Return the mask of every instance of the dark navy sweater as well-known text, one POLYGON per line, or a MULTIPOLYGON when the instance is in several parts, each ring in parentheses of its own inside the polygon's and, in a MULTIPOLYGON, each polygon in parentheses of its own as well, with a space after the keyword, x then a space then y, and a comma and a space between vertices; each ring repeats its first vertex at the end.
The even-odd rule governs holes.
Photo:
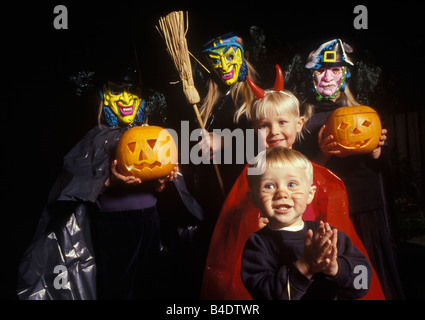
POLYGON ((304 236, 309 229, 315 230, 319 227, 319 222, 305 221, 304 228, 299 231, 274 231, 267 226, 251 235, 247 242, 243 253, 241 269, 242 280, 248 291, 254 299, 272 300, 289 299, 287 284, 289 279, 291 300, 308 299, 322 300, 327 299, 357 299, 362 297, 367 293, 370 283, 372 272, 368 259, 354 246, 348 236, 338 230, 338 240, 337 244, 338 254, 337 258, 339 269, 338 274, 332 277, 318 272, 310 279, 304 276, 295 265, 295 261, 302 256, 304 245, 304 236))

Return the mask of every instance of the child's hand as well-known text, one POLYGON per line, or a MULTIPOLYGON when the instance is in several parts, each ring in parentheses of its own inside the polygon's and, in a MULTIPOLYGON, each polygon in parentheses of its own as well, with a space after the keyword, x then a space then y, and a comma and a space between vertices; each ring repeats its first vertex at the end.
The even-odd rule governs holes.
POLYGON ((129 185, 133 185, 140 184, 142 183, 141 179, 133 176, 125 176, 118 172, 117 165, 118 161, 114 160, 111 165, 111 174, 110 176, 104 184, 108 187, 114 184, 120 183, 124 183, 129 185))
POLYGON ((332 235, 330 239, 331 241, 331 246, 327 253, 327 259, 329 259, 329 263, 327 267, 323 270, 323 273, 330 276, 335 276, 338 272, 339 269, 337 259, 337 252, 338 254, 337 245, 337 236, 338 232, 337 228, 332 230, 332 235))
POLYGON ((336 248, 336 238, 328 223, 324 223, 320 220, 320 225, 314 233, 311 229, 306 233, 303 253, 300 259, 296 260, 296 264, 301 273, 303 273, 306 277, 311 278, 314 274, 325 271, 329 274, 335 272, 336 255, 336 251, 333 247, 333 243, 334 239, 336 248))
POLYGON ((334 149, 337 144, 334 140, 334 139, 333 135, 328 135, 330 136, 323 137, 323 133, 326 126, 324 125, 323 125, 320 130, 318 134, 318 143, 321 151, 317 158, 315 160, 318 164, 323 165, 334 155, 338 155, 340 154, 340 150, 336 150, 334 149))
POLYGON ((159 187, 155 189, 159 192, 163 191, 165 188, 165 182, 170 181, 170 182, 177 178, 179 171, 179 167, 177 163, 172 172, 171 173, 165 177, 161 178, 158 179, 159 187))
POLYGON ((171 173, 165 177, 159 178, 158 181, 161 184, 163 184, 168 181, 172 181, 176 178, 177 178, 179 171, 179 167, 177 163, 172 172, 171 173))
POLYGON ((223 137, 217 134, 209 132, 207 137, 203 137, 199 143, 203 155, 209 154, 210 159, 212 159, 213 158, 215 153, 219 151, 224 147, 222 145, 223 141, 223 137))
POLYGON ((264 218, 260 212, 258 215, 259 222, 258 220, 259 224, 258 222, 259 229, 261 229, 266 226, 269 222, 268 218, 265 217, 264 218))
POLYGON ((373 159, 377 159, 380 157, 381 151, 381 147, 384 146, 385 142, 387 139, 387 129, 382 129, 381 134, 377 148, 372 151, 371 155, 373 159))

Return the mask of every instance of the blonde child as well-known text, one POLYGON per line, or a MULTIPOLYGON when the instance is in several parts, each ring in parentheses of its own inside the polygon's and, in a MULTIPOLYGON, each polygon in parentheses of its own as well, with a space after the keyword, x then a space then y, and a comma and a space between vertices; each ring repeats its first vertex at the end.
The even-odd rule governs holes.
POLYGON ((303 221, 302 216, 308 204, 313 200, 317 187, 313 185, 313 168, 309 160, 300 153, 294 150, 279 146, 270 148, 258 154, 257 161, 253 166, 261 169, 262 175, 247 175, 248 184, 251 191, 247 193, 252 202, 268 220, 268 225, 251 235, 247 242, 243 253, 241 265, 241 279, 254 299, 282 300, 319 299, 333 299, 337 296, 346 299, 359 299, 367 293, 370 283, 371 268, 367 259, 352 243, 344 233, 330 227, 328 223, 313 221, 303 221), (357 279, 359 272, 355 271, 358 267, 362 268, 363 282, 360 286, 357 279))
MULTIPOLYGON (((211 241, 205 267, 201 293, 201 299, 253 299, 242 283, 240 276, 240 266, 243 248, 250 235, 267 224, 266 218, 261 217, 259 210, 252 205, 247 196, 249 189, 246 177, 248 166, 246 166, 234 185, 225 202, 220 213, 211 241)), ((260 135, 266 148, 282 146, 290 149, 301 132, 307 116, 300 114, 298 99, 289 91, 283 89, 283 77, 280 68, 276 65, 277 75, 274 90, 264 90, 258 87, 247 77, 249 83, 256 97, 247 112, 247 116, 253 129, 260 135)), ((303 215, 304 220, 325 221, 347 234, 358 249, 365 254, 364 247, 355 232, 348 215, 348 204, 346 190, 341 180, 331 172, 323 167, 312 163, 313 169, 313 183, 317 188, 316 194, 311 204, 308 205, 303 215)), ((372 299, 382 299, 383 297, 379 283, 373 276, 371 287, 365 298, 372 299)))

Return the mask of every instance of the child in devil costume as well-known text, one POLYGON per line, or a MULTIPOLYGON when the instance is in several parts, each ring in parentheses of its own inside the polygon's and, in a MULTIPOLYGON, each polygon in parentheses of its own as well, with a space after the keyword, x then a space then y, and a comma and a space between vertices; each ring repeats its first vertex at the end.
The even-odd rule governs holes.
MULTIPOLYGON (((251 204, 247 195, 249 188, 247 183, 246 174, 249 169, 247 165, 234 185, 225 202, 221 211, 212 237, 205 268, 201 298, 206 299, 252 299, 244 286, 240 278, 242 252, 246 242, 251 234, 263 227, 267 223, 261 216, 258 209, 251 204)), ((256 97, 250 109, 252 126, 262 138, 266 148, 280 146, 291 149, 302 129, 304 123, 307 119, 305 115, 300 114, 298 99, 288 90, 284 90, 282 70, 277 66, 277 73, 275 85, 273 90, 264 90, 258 87, 248 78, 249 83, 256 97)), ((351 223, 348 213, 348 204, 346 191, 344 185, 340 179, 327 169, 312 162, 313 168, 313 183, 317 188, 315 197, 302 216, 304 220, 320 220, 326 222, 347 234, 358 249, 367 256, 366 252, 351 223)), ((374 275, 371 280, 371 286, 365 299, 384 299, 378 278, 374 275)))

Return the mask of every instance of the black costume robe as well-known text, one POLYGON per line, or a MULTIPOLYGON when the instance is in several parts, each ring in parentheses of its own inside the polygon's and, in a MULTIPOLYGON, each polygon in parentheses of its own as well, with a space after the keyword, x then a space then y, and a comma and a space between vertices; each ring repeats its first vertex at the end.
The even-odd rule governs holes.
MULTIPOLYGON (((115 158, 115 147, 122 133, 131 127, 114 126, 101 128, 96 127, 89 131, 83 138, 64 158, 63 171, 50 191, 48 203, 42 213, 34 238, 25 252, 20 263, 18 281, 18 298, 23 299, 44 299, 48 300, 79 299, 96 299, 96 265, 91 236, 89 214, 96 210, 95 202, 110 174, 110 160, 115 158)), ((181 176, 173 181, 174 188, 169 188, 169 192, 175 194, 171 197, 175 201, 180 201, 163 207, 169 210, 172 206, 174 213, 180 210, 185 211, 187 221, 174 223, 173 228, 178 224, 194 224, 198 221, 203 219, 203 211, 197 202, 187 191, 183 177, 181 176)), ((175 235, 167 234, 171 244, 175 239, 175 235)), ((180 234, 185 233, 181 231, 175 231, 180 234)))

